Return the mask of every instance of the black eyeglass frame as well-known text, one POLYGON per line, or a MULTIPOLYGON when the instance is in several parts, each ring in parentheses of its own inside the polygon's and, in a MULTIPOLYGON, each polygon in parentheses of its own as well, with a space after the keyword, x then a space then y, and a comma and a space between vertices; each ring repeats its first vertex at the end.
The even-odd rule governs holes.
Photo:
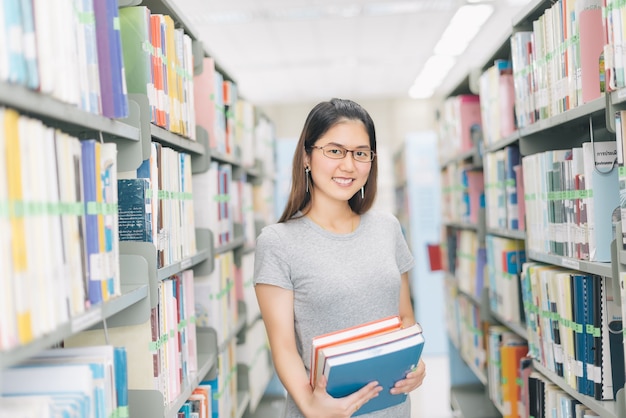
POLYGON ((364 163, 372 162, 376 156, 376 154, 373 150, 369 149, 360 149, 350 150, 340 145, 334 144, 327 144, 323 146, 317 146, 313 145, 309 147, 312 149, 317 149, 321 150, 324 156, 331 159, 342 159, 346 157, 347 153, 351 153, 353 160, 357 162, 364 163), (335 148, 340 149, 346 152, 343 156, 334 156, 326 154, 326 147, 331 147, 335 148), (360 160, 355 157, 355 152, 368 152, 372 154, 369 160, 360 160))

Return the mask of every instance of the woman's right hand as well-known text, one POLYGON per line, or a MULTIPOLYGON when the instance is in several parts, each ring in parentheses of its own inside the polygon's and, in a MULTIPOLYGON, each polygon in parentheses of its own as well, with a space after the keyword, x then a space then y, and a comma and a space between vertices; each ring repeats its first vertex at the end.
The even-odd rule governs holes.
POLYGON ((347 396, 340 398, 335 398, 328 394, 326 390, 327 380, 323 375, 318 381, 313 391, 310 403, 307 406, 305 416, 308 418, 349 418, 360 408, 367 402, 378 395, 382 388, 377 382, 371 382, 359 390, 347 396))

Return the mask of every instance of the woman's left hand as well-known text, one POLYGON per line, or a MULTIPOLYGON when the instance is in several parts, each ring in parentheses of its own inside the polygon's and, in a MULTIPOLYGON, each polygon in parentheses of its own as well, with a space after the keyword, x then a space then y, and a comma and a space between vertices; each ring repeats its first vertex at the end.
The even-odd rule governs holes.
POLYGON ((391 390, 391 394, 407 394, 412 391, 421 386, 426 374, 426 369, 425 364, 421 358, 417 366, 414 370, 407 374, 406 378, 397 382, 391 390))

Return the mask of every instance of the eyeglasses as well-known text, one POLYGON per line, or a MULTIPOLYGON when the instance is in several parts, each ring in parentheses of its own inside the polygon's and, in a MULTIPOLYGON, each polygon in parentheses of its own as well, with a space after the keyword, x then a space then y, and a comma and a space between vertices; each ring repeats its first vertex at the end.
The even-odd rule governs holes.
POLYGON ((341 146, 333 144, 328 144, 323 146, 310 146, 313 148, 322 150, 324 156, 333 159, 342 159, 346 157, 347 153, 352 153, 353 160, 360 162, 372 162, 375 156, 375 152, 370 149, 365 149, 349 150, 341 146))

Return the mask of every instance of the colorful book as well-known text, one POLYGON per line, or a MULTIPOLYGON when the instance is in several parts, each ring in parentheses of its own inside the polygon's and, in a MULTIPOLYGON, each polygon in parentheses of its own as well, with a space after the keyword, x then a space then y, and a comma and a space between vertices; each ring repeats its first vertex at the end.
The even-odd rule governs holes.
POLYGON ((330 347, 321 350, 324 357, 323 374, 327 379, 326 391, 333 397, 343 397, 353 393, 373 381, 377 381, 383 389, 378 396, 370 400, 359 408, 352 416, 357 416, 388 408, 400 404, 406 400, 407 394, 391 394, 390 390, 396 382, 405 378, 407 374, 416 368, 420 359, 425 342, 420 325, 416 324, 410 327, 393 330, 380 335, 330 347))
POLYGON ((393 330, 399 329, 402 325, 400 317, 396 315, 365 323, 352 327, 314 337, 312 343, 310 366, 310 382, 312 387, 314 387, 318 378, 322 371, 320 366, 321 362, 321 350, 327 347, 368 337, 373 336, 393 330))

